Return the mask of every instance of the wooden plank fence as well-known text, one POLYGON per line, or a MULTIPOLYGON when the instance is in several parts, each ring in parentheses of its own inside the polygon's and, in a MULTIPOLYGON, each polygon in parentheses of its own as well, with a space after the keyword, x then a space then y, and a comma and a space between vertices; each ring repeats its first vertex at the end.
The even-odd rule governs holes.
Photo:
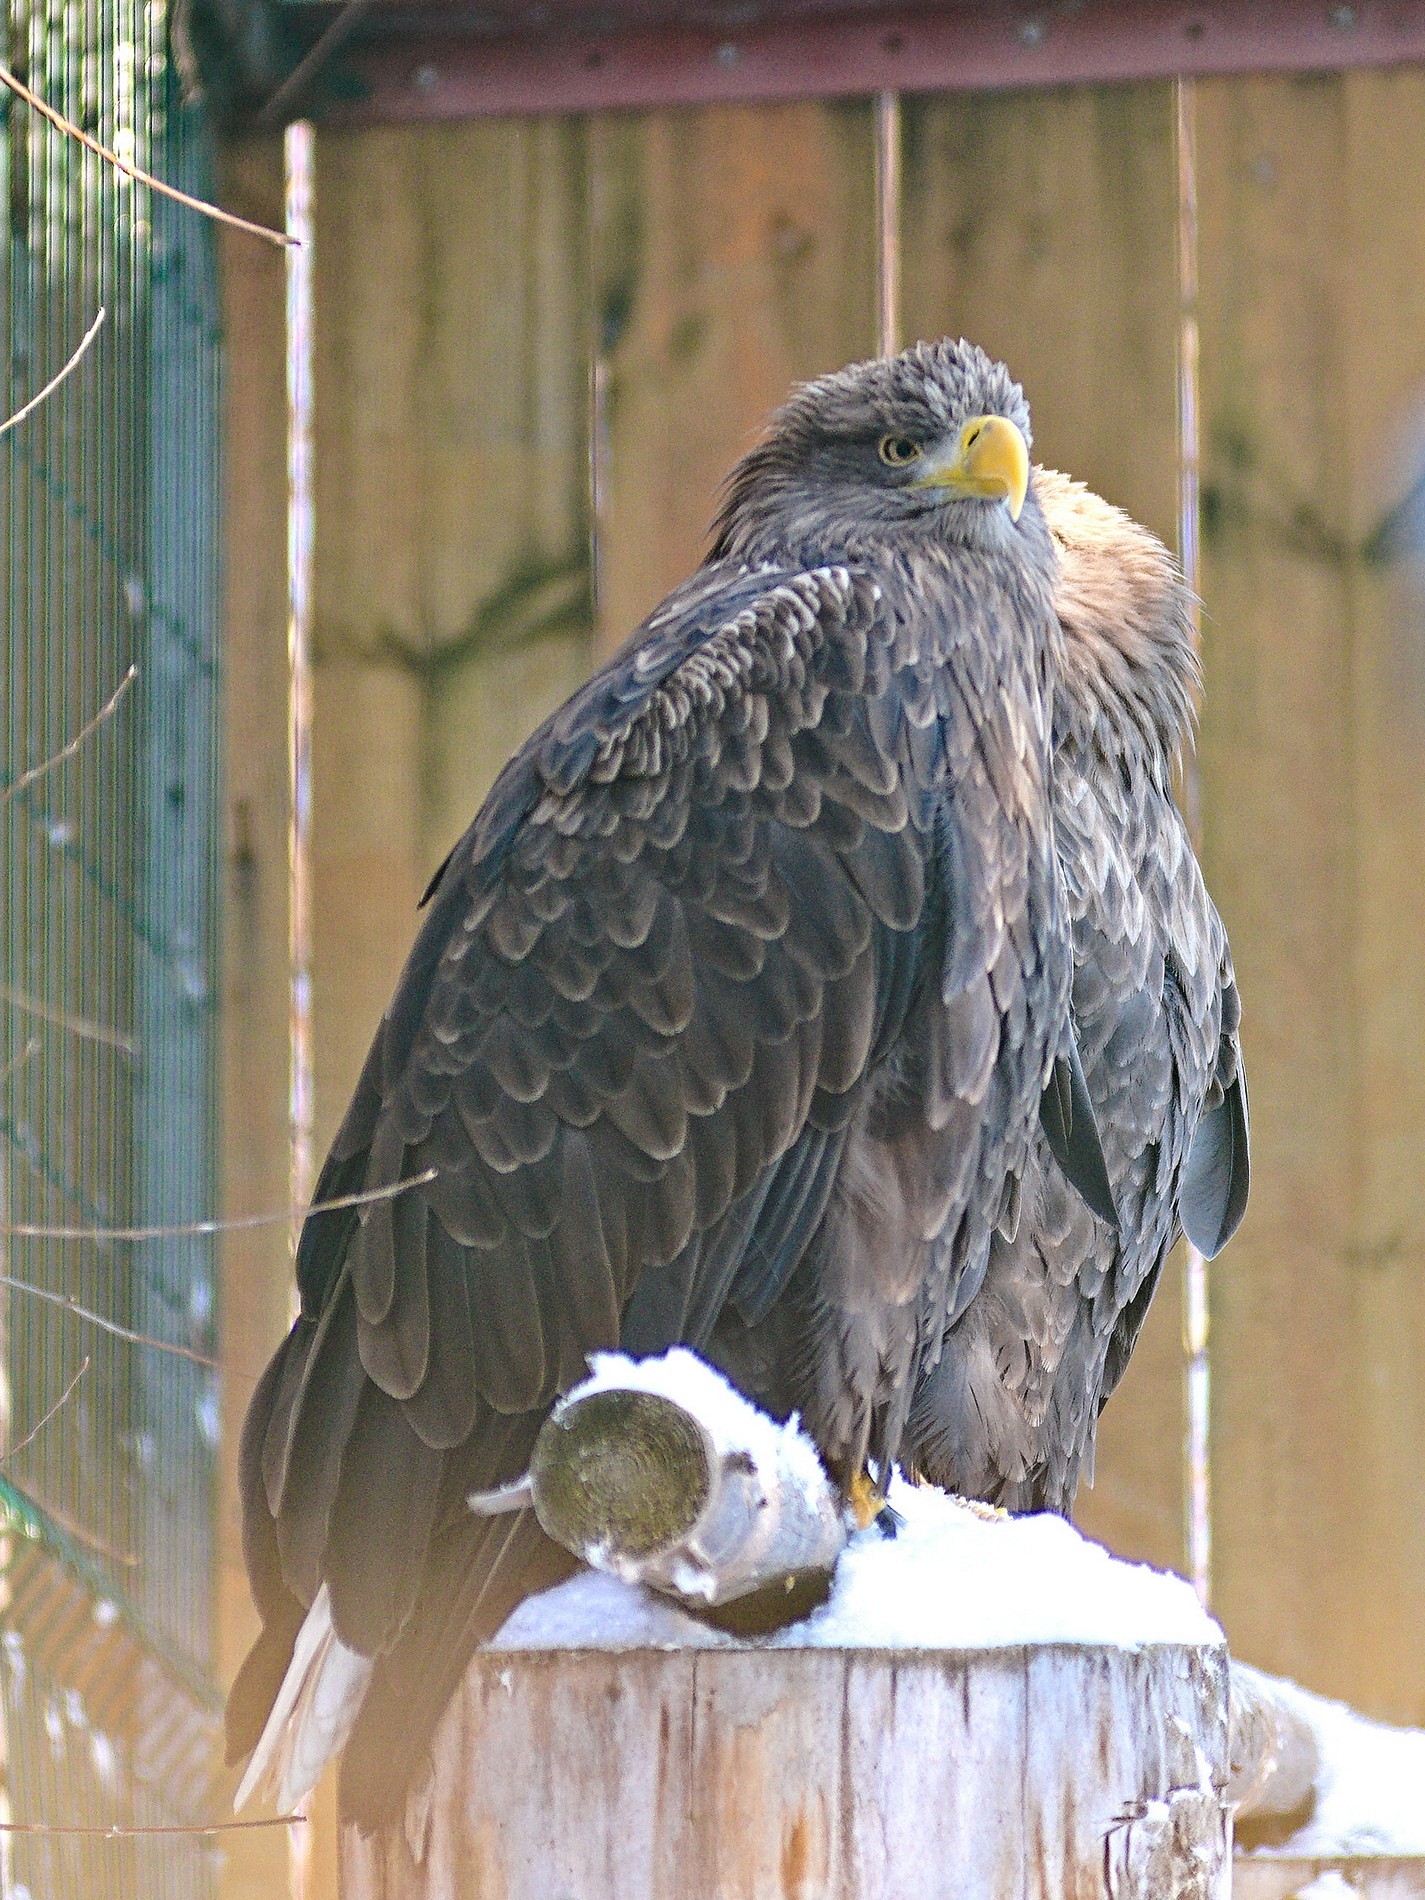
MULTIPOLYGON (((1206 866, 1233 937, 1245 1006, 1256 1156, 1253 1208, 1212 1279, 1215 1605, 1239 1654, 1395 1721, 1425 1721, 1425 1168, 1425 958, 1425 608, 1408 589, 1397 505, 1425 458, 1417 406, 1425 372, 1425 204, 1416 182, 1425 133, 1425 74, 1408 69, 1314 77, 1226 78, 1199 82, 1206 709, 1200 751, 1206 866)), ((717 482, 787 385, 875 347, 874 109, 855 101, 318 133, 317 924, 318 1138, 330 1135, 413 931, 414 898, 514 744, 698 557, 717 482)), ((1171 536, 1174 518, 1176 293, 1171 86, 1148 84, 905 100, 899 233, 905 336, 964 331, 1007 357, 1033 402, 1037 449, 1171 536)), ((229 373, 229 749, 228 1202, 234 1213, 285 1199, 280 271, 233 241, 226 248, 229 373)), ((1176 1285, 1166 1285, 1106 1427, 1083 1523, 1127 1553, 1183 1564, 1181 1345, 1176 1285)), ((231 1245, 224 1284, 230 1440, 254 1368, 284 1322, 288 1260, 280 1234, 231 1245)), ((274 218, 277 146, 249 139, 227 153, 229 198, 274 218)), ((230 1450, 225 1468, 224 1654, 236 1659, 249 1626, 236 1549, 230 1450)), ((231 1895, 272 1891, 241 1869, 234 1849, 231 1895)))

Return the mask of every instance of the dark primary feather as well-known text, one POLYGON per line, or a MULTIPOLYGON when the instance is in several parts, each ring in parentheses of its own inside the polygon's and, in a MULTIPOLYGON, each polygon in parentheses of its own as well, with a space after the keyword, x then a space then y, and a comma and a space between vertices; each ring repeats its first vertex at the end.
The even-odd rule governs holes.
POLYGON ((368 1826, 394 1809, 473 1646, 565 1565, 528 1517, 474 1521, 463 1498, 522 1473, 542 1417, 600 1348, 705 1347, 739 1327, 753 1336, 763 1369, 746 1384, 797 1405, 837 1477, 896 1456, 921 1354, 978 1284, 1009 1176, 1022 1170, 1067 1019, 1071 952, 1047 806, 1053 550, 1032 497, 1016 526, 1002 503, 920 495, 876 457, 883 432, 953 438, 967 417, 993 409, 1028 429, 1022 396, 1003 369, 963 344, 855 368, 802 392, 734 477, 711 560, 516 755, 434 883, 417 940, 317 1189, 317 1197, 434 1177, 358 1210, 310 1218, 298 1252, 302 1315, 248 1416, 242 1468, 248 1557, 266 1628, 230 1710, 230 1752, 252 1748, 300 1615, 325 1581, 337 1635, 379 1661, 343 1765, 344 1810, 368 1826))
POLYGON ((1116 1233, 1071 1193, 1049 1155, 1055 1144, 1051 1122, 1021 1185, 1019 1219, 995 1234, 982 1286, 946 1333, 938 1364, 922 1373, 906 1453, 924 1474, 955 1489, 1017 1509, 1069 1510, 1082 1470, 1090 1471, 1098 1412, 1123 1373, 1169 1249, 1182 1228, 1209 1254, 1226 1242, 1243 1214, 1248 1182, 1246 1091, 1238 1041, 1239 1009, 1226 938, 1171 794, 1171 770, 1188 733, 1196 675, 1181 581, 1161 544, 1125 516, 1063 477, 1040 470, 1036 484, 1061 557, 1057 602, 1065 633, 1062 686, 1057 702, 1052 803, 1075 940, 1072 1016, 1117 1210, 1116 1233))
POLYGON ((1095 1112, 1075 1037, 1070 1036, 1067 1053, 1057 1059, 1041 1104, 1041 1126, 1049 1149, 1063 1176, 1075 1187, 1088 1208, 1112 1228, 1117 1228, 1117 1210, 1097 1127, 1095 1112))
POLYGON ((1195 1131, 1185 1170, 1181 1195, 1182 1227, 1189 1241, 1207 1258, 1213 1258, 1230 1239, 1245 1213, 1249 1182, 1249 1121, 1246 1082, 1236 1047, 1235 1028, 1224 1037, 1208 1102, 1195 1131))

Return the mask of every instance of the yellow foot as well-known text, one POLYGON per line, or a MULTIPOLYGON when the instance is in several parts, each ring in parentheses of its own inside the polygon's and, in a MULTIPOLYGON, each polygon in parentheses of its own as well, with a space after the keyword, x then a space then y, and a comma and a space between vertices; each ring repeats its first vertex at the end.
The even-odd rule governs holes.
POLYGON ((862 1468, 852 1479, 848 1488, 847 1500, 858 1529, 866 1529, 886 1507, 886 1499, 874 1486, 867 1472, 862 1468))
POLYGON ((988 1522, 1008 1521, 1009 1513, 1002 1508, 977 1499, 956 1497, 954 1501, 976 1516, 988 1522))

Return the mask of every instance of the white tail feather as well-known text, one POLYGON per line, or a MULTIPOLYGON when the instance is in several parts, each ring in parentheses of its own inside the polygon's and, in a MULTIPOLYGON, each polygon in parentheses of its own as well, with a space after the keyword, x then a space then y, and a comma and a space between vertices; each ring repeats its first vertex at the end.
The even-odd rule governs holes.
POLYGON ((314 1787, 327 1763, 345 1746, 373 1669, 373 1662, 343 1644, 333 1628, 328 1589, 323 1584, 297 1635, 292 1659, 234 1798, 235 1812, 255 1797, 270 1797, 281 1812, 288 1812, 314 1787))

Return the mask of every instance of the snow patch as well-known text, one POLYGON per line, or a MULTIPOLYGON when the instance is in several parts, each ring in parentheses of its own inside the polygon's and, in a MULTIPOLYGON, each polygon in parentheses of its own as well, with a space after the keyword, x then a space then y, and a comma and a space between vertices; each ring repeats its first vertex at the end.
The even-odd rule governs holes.
POLYGON ((565 1583, 521 1602, 487 1646, 493 1650, 559 1650, 696 1649, 735 1647, 733 1639, 679 1609, 671 1600, 603 1572, 584 1569, 565 1583))
MULTIPOLYGON (((853 1537, 840 1559, 828 1602, 804 1621, 762 1638, 733 1640, 640 1586, 588 1572, 519 1605, 491 1645, 504 1650, 567 1648, 804 1647, 971 1650, 1053 1643, 1087 1646, 1218 1645, 1223 1636, 1183 1579, 1114 1558, 1058 1516, 1007 1518, 939 1491, 895 1480, 890 1501, 903 1520, 898 1536, 886 1538, 876 1526, 853 1537)), ((578 1397, 600 1389, 631 1388, 660 1394, 696 1413, 721 1452, 746 1448, 766 1470, 779 1465, 811 1493, 827 1481, 815 1448, 793 1421, 783 1425, 769 1419, 694 1354, 677 1348, 657 1359, 635 1361, 618 1354, 598 1355, 578 1397)))
POLYGON ((739 1647, 975 1650, 1052 1643, 1133 1648, 1153 1644, 1216 1645, 1223 1634, 1182 1579, 1117 1559, 1058 1517, 1000 1518, 933 1488, 897 1481, 890 1500, 905 1522, 893 1540, 874 1527, 853 1537, 839 1562, 828 1603, 801 1622, 759 1639, 729 1638, 642 1587, 588 1571, 519 1605, 491 1644, 499 1649, 739 1647))
POLYGON ((889 1501, 905 1522, 895 1539, 886 1539, 874 1526, 852 1540, 838 1566, 831 1597, 805 1624, 772 1639, 783 1646, 985 1649, 1050 1644, 1134 1647, 1155 1644, 1217 1645, 1223 1635, 1183 1579, 1116 1558, 1060 1517, 1047 1514, 1015 1518, 993 1515, 937 1489, 895 1480, 889 1501))

